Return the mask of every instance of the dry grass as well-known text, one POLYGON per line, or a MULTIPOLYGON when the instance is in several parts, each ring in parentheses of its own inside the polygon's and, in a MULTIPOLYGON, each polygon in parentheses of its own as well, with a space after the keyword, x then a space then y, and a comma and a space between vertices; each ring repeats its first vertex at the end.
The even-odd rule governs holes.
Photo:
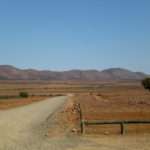
POLYGON ((9 96, 16 96, 20 93, 18 92, 27 92, 31 95, 46 95, 57 94, 76 93, 86 93, 93 92, 95 93, 104 90, 105 92, 105 88, 107 89, 112 86, 117 86, 121 84, 122 85, 126 86, 126 85, 130 86, 130 83, 132 87, 139 85, 139 83, 138 82, 128 83, 90 83, 86 83, 68 82, 70 81, 63 83, 65 82, 59 82, 41 81, 0 81, 0 96, 6 95, 9 96))
MULTIPOLYGON (((83 119, 88 120, 150 120, 150 93, 139 86, 135 87, 129 86, 114 86, 105 88, 106 87, 97 92, 98 93, 79 94, 75 96, 75 100, 79 103, 81 104, 81 106, 83 114, 83 119)), ((84 129, 86 129, 86 133, 101 133, 105 134, 116 133, 120 133, 120 126, 116 125, 102 125, 100 126, 88 126, 84 129)), ((140 124, 142 125, 127 125, 125 126, 126 130, 127 133, 150 132, 150 125, 144 125, 140 124)))
MULTIPOLYGON (((25 99, 0 100, 0 109, 5 109, 19 106, 31 103, 37 101, 45 99, 45 96, 50 96, 69 93, 75 93, 74 100, 78 103, 80 103, 83 111, 83 115, 84 119, 91 120, 98 120, 96 119, 103 120, 150 120, 150 93, 142 88, 139 82, 134 82, 112 83, 73 83, 69 82, 65 83, 61 82, 35 81, 0 81, 0 96, 18 96, 20 92, 28 92, 30 96, 29 98, 25 99)), ((121 132, 117 125, 112 126, 104 126, 99 129, 100 127, 93 127, 89 126, 87 129, 87 132, 105 133, 109 130, 109 132, 116 133, 121 132)), ((135 125, 130 127, 126 126, 127 132, 137 132, 144 131, 148 131, 149 126, 145 126, 141 125, 135 126, 135 125)))
POLYGON ((6 99, 8 100, 4 99, 1 99, 0 102, 0 110, 8 109, 16 107, 25 105, 29 104, 43 100, 44 100, 47 98, 43 96, 36 96, 34 97, 22 98, 18 98, 6 99))

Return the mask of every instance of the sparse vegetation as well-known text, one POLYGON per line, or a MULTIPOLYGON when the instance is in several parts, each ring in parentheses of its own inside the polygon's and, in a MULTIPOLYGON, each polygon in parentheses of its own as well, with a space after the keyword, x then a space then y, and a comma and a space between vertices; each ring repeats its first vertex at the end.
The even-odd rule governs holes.
POLYGON ((20 91, 19 96, 23 98, 28 98, 29 96, 27 92, 21 92, 20 91))
POLYGON ((5 95, 7 96, 0 96, 0 99, 3 99, 1 100, 5 99, 9 99, 20 98, 17 96, 9 96, 5 95))
MULTIPOLYGON (((25 105, 29 104, 46 99, 46 97, 50 97, 57 96, 67 95, 67 93, 73 93, 76 97, 72 97, 75 102, 80 103, 82 108, 83 118, 86 120, 122 120, 120 119, 128 120, 141 119, 141 120, 145 119, 150 120, 150 111, 148 111, 150 106, 150 94, 139 84, 142 82, 109 83, 104 85, 99 83, 68 83, 70 84, 62 83, 54 83, 42 81, 38 82, 32 81, 5 81, 1 81, 0 96, 0 109, 6 109, 25 105)), ((120 133, 120 127, 115 127, 110 126, 108 127, 104 126, 100 127, 86 126, 86 133, 100 133, 104 134, 113 133, 120 133)), ((146 132, 150 131, 150 129, 142 125, 144 129, 140 129, 136 126, 132 127, 131 128, 127 126, 127 131, 135 132, 136 128, 138 132, 146 132)), ((67 115, 68 121, 72 121, 74 115, 78 115, 72 108, 69 110, 71 113, 67 111, 65 113, 69 113, 69 118, 67 115)), ((76 132, 76 128, 79 132, 80 125, 78 129, 77 123, 79 126, 80 124, 78 120, 76 125, 71 128, 70 132, 76 132)))
MULTIPOLYGON (((89 120, 87 121, 98 120, 110 121, 115 120, 149 120, 150 118, 150 110, 149 112, 150 104, 150 95, 147 91, 143 89, 143 87, 138 85, 138 86, 129 85, 123 86, 113 85, 115 86, 108 87, 104 87, 100 90, 92 94, 92 96, 90 92, 86 93, 84 93, 76 94, 74 98, 76 102, 80 104, 82 111, 83 120, 89 120)), ((93 125, 95 126, 85 126, 84 129, 86 130, 86 134, 108 134, 120 134, 120 130, 119 126, 115 125, 103 125, 97 126, 93 125)), ((150 133, 150 125, 145 125, 143 124, 139 125, 133 124, 132 126, 130 125, 126 125, 126 132, 129 133, 150 133)))
POLYGON ((150 91, 150 78, 147 78, 143 80, 142 83, 143 87, 148 90, 150 91))

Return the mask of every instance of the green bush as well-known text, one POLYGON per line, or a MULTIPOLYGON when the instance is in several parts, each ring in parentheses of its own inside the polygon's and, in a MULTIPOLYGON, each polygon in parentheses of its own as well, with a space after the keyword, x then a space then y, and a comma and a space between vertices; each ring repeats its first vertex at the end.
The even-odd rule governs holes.
POLYGON ((29 96, 27 92, 20 92, 19 95, 20 97, 27 98, 29 96))
POLYGON ((143 80, 142 83, 143 87, 146 89, 150 90, 150 78, 147 78, 143 80))

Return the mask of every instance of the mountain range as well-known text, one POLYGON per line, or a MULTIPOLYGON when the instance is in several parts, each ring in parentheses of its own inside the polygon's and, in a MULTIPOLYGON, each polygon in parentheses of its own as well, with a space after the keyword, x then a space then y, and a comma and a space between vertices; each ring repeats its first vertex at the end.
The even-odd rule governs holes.
POLYGON ((96 70, 79 70, 61 71, 41 71, 33 69, 20 69, 10 65, 0 65, 0 80, 42 80, 61 81, 103 81, 122 80, 138 80, 145 79, 143 78, 150 76, 146 74, 141 72, 134 72, 126 69, 120 68, 112 68, 100 71, 96 70))

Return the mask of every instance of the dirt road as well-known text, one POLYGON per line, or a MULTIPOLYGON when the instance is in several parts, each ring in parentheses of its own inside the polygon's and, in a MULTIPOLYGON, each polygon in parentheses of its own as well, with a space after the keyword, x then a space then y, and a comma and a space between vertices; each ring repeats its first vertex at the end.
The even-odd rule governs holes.
POLYGON ((150 144, 150 135, 136 135, 130 136, 127 135, 123 136, 102 136, 96 137, 88 136, 90 137, 84 136, 70 136, 62 137, 48 138, 46 134, 49 127, 50 122, 52 122, 51 115, 59 109, 64 104, 67 99, 67 96, 61 97, 47 99, 47 100, 31 104, 23 107, 15 108, 10 110, 0 111, 0 150, 100 150, 98 149, 105 150, 149 150, 150 144))
POLYGON ((50 98, 44 101, 39 102, 29 105, 13 109, 2 111, 0 111, 0 150, 42 150, 46 149, 51 146, 47 140, 46 139, 46 121, 50 115, 52 115, 57 109, 63 105, 67 98, 68 97, 62 96, 64 97, 50 98))

